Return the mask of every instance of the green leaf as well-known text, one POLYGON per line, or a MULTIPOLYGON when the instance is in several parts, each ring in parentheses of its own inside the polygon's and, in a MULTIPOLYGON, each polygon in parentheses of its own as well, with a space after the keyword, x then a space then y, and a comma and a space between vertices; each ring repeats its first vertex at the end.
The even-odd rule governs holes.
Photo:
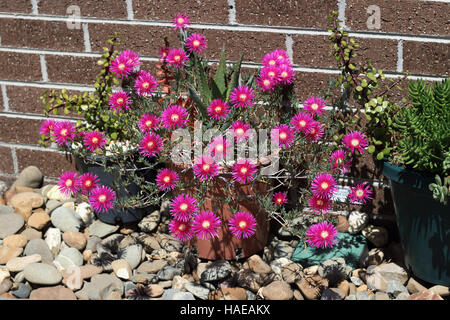
POLYGON ((206 77, 206 74, 203 68, 203 67, 197 57, 198 56, 194 56, 194 61, 196 68, 198 87, 199 88, 203 103, 207 105, 211 102, 211 91, 208 85, 206 77))
POLYGON ((232 90, 237 87, 238 87, 239 83, 240 73, 243 56, 243 54, 242 53, 238 61, 234 66, 233 72, 230 83, 229 82, 228 87, 226 95, 226 100, 228 100, 232 90))
POLYGON ((360 92, 361 91, 364 89, 360 86, 358 86, 357 85, 356 90, 360 92))
POLYGON ((202 115, 204 119, 207 119, 206 105, 205 105, 197 92, 193 87, 189 85, 188 88, 189 94, 192 99, 193 99, 194 103, 198 110, 202 115))
POLYGON ((220 59, 217 71, 214 78, 214 82, 216 86, 219 90, 222 96, 224 94, 227 89, 226 82, 226 75, 227 71, 226 66, 225 45, 223 45, 220 59))
POLYGON ((371 153, 375 152, 375 146, 373 145, 368 146, 368 150, 367 148, 368 153, 373 154, 371 153))
POLYGON ((119 137, 118 136, 117 132, 113 132, 112 134, 111 132, 111 137, 114 141, 115 140, 119 137))
POLYGON ((384 154, 385 153, 381 152, 379 153, 378 153, 376 157, 378 161, 379 160, 382 160, 384 158, 384 154))

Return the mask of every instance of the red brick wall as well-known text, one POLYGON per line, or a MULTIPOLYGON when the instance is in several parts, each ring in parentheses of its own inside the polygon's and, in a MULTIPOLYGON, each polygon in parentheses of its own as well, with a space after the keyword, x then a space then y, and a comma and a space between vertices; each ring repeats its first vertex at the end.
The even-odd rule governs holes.
MULTIPOLYGON (((98 69, 96 62, 109 35, 116 31, 121 32, 122 48, 134 49, 144 57, 152 73, 153 62, 166 34, 171 43, 178 41, 175 33, 171 32, 171 18, 180 11, 189 15, 196 31, 207 35, 209 47, 205 55, 212 59, 218 59, 222 45, 226 45, 229 59, 236 60, 242 52, 246 63, 259 63, 265 53, 280 47, 290 52, 297 70, 296 93, 301 100, 311 95, 320 94, 328 79, 338 73, 334 60, 328 56, 327 20, 329 9, 337 10, 350 33, 361 45, 361 59, 369 59, 393 78, 403 72, 410 72, 415 78, 440 79, 449 75, 449 63, 450 25, 449 20, 450 4, 443 1, 383 0, 160 0, 0 0, 0 155, 0 178, 14 178, 24 166, 33 164, 39 166, 47 176, 54 177, 72 166, 61 153, 39 147, 37 143, 39 126, 43 119, 42 105, 39 97, 45 89, 65 89, 79 91, 92 90, 92 84, 98 69), (82 18, 80 29, 69 29, 66 24, 67 8, 72 5, 79 6, 82 18), (367 11, 372 4, 380 8, 380 29, 371 29, 367 22, 370 15, 367 11)), ((381 178, 369 160, 364 160, 360 172, 367 179, 381 178)))

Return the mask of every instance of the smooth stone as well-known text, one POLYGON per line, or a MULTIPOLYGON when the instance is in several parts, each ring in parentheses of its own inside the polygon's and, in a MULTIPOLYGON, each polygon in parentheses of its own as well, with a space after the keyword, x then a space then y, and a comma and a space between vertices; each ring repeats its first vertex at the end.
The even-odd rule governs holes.
POLYGON ((0 267, 0 283, 1 283, 6 279, 10 277, 10 273, 8 269, 3 267, 0 267))
POLYGON ((87 240, 84 234, 80 232, 68 231, 63 234, 62 237, 65 243, 69 246, 81 251, 86 247, 87 241, 87 240))
POLYGON ((122 256, 122 258, 126 260, 129 264, 132 270, 133 269, 134 269, 141 263, 142 257, 143 252, 142 247, 139 243, 135 245, 131 245, 123 249, 122 256))
POLYGON ((106 274, 97 274, 99 275, 94 275, 91 279, 90 283, 86 283, 87 292, 89 300, 105 300, 112 292, 116 292, 122 296, 124 292, 124 287, 122 281, 114 275, 106 274))
POLYGON ((62 278, 61 274, 55 267, 48 264, 42 263, 32 263, 25 266, 24 271, 25 279, 30 282, 35 284, 46 285, 55 285, 61 282, 62 278))
POLYGON ((284 257, 283 258, 277 259, 270 262, 270 266, 272 270, 272 271, 281 276, 282 276, 282 268, 287 265, 291 263, 292 263, 292 261, 284 257))
POLYGON ((59 229, 63 232, 72 231, 79 231, 81 224, 81 220, 73 210, 62 206, 57 208, 52 212, 51 217, 51 221, 54 226, 59 229))
POLYGON ((159 280, 157 275, 153 274, 141 273, 137 273, 133 275, 133 276, 130 280, 135 283, 147 284, 151 283, 155 283, 159 280))
POLYGON ((10 292, 14 295, 14 296, 21 299, 25 299, 29 298, 31 291, 31 287, 23 283, 19 283, 17 289, 10 292))
POLYGON ((340 215, 338 215, 338 222, 336 226, 336 228, 340 233, 344 233, 348 232, 349 224, 348 220, 344 216, 340 215))
POLYGON ((42 186, 43 180, 43 175, 39 168, 35 166, 28 166, 21 171, 18 178, 16 180, 11 187, 11 188, 18 187, 39 188, 42 186))
POLYGON ((248 258, 247 262, 249 266, 249 268, 254 272, 263 275, 263 276, 272 272, 272 268, 258 255, 253 255, 248 258))
POLYGON ((3 214, 13 214, 14 212, 14 208, 12 208, 12 207, 0 204, 0 215, 3 214))
POLYGON ((21 234, 25 236, 28 240, 29 241, 33 239, 41 239, 42 237, 42 232, 34 229, 32 228, 27 227, 21 234))
POLYGON ((390 298, 388 294, 384 292, 378 291, 375 294, 375 300, 390 300, 390 298))
POLYGON ((56 185, 54 185, 47 191, 45 196, 50 200, 55 200, 63 202, 69 201, 71 198, 71 197, 64 195, 60 192, 59 187, 56 185))
POLYGON ((328 287, 328 280, 319 276, 318 274, 314 276, 305 278, 301 278, 300 280, 295 282, 295 283, 301 292, 304 297, 308 300, 315 300, 319 299, 321 295, 328 287))
POLYGON ((249 270, 248 270, 243 269, 238 272, 237 282, 240 287, 247 289, 255 293, 257 293, 260 289, 266 282, 266 278, 260 275, 249 270))
POLYGON ((60 285, 58 286, 43 288, 41 288, 33 290, 30 295, 30 300, 77 300, 76 296, 71 290, 60 285))
POLYGON ((281 281, 275 281, 262 288, 261 293, 267 301, 268 300, 291 300, 293 297, 293 292, 290 286, 287 282, 281 281))
POLYGON ((343 300, 357 300, 356 295, 357 294, 352 295, 354 294, 348 296, 343 300))
POLYGON ((49 224, 51 220, 49 214, 45 212, 36 212, 31 215, 27 222, 28 226, 38 230, 42 230, 43 229, 49 224))
POLYGON ((59 252, 62 246, 61 235, 61 231, 57 228, 49 228, 46 233, 45 236, 45 241, 47 245, 50 249, 54 257, 55 256, 59 253, 59 252))
POLYGON ((13 247, 23 247, 27 244, 28 240, 26 237, 20 234, 16 234, 8 236, 4 239, 2 244, 6 246, 13 247))
POLYGON ((167 281, 161 281, 157 283, 162 287, 162 288, 167 289, 172 287, 173 283, 174 282, 169 280, 167 281))
POLYGON ((13 286, 13 282, 8 278, 7 278, 1 282, 0 285, 0 295, 7 293, 13 286))
POLYGON ((224 280, 226 278, 230 275, 232 271, 231 266, 229 262, 224 260, 217 260, 219 261, 215 261, 206 267, 206 268, 201 274, 201 282, 208 282, 224 280))
POLYGON ((256 297, 251 291, 250 293, 250 297, 248 296, 249 292, 242 288, 236 287, 232 287, 234 288, 223 288, 216 290, 210 292, 209 296, 209 300, 252 300, 256 299, 256 297), (255 297, 254 299, 252 298, 255 297))
POLYGON ((96 220, 88 227, 88 231, 90 236, 97 236, 101 238, 107 237, 115 232, 119 229, 119 226, 114 225, 110 225, 102 222, 100 220, 96 220))
POLYGON ((355 211, 354 211, 349 214, 348 219, 349 226, 348 229, 348 233, 353 234, 355 234, 361 231, 362 231, 369 221, 369 217, 366 213, 355 211))
POLYGON ((15 275, 14 280, 15 283, 21 283, 25 282, 25 276, 23 271, 22 271, 20 272, 19 272, 15 275))
POLYGON ((54 262, 56 266, 60 268, 60 270, 63 270, 73 266, 82 266, 84 261, 82 255, 77 249, 73 248, 64 248, 59 254, 56 258, 54 262))
POLYGON ((84 224, 84 225, 88 226, 91 225, 95 218, 95 215, 89 203, 84 202, 82 203, 81 203, 77 206, 75 211, 82 220, 84 224))
POLYGON ((0 246, 0 265, 4 265, 5 264, 12 259, 21 255, 23 251, 23 248, 16 247, 0 246))
POLYGON ((172 287, 181 291, 185 291, 185 287, 184 289, 185 284, 189 283, 189 280, 186 279, 178 275, 176 275, 172 280, 172 287))
POLYGON ((303 296, 300 291, 296 289, 295 291, 294 289, 294 299, 297 300, 305 300, 303 296))
POLYGON ((69 289, 74 290, 80 290, 85 280, 92 278, 95 275, 99 274, 103 271, 102 268, 93 265, 89 265, 84 265, 80 267, 76 266, 70 267, 67 269, 62 271, 63 279, 62 283, 66 285, 69 289))
POLYGON ((411 295, 408 298, 408 300, 444 300, 440 295, 428 289, 411 295))
POLYGON ((346 279, 338 284, 337 289, 340 289, 342 291, 343 295, 342 299, 350 293, 350 284, 346 279))
POLYGON ((158 278, 161 280, 171 280, 177 275, 181 275, 181 270, 175 268, 171 266, 166 266, 157 273, 158 278))
POLYGON ((303 276, 302 271, 303 269, 301 265, 297 263, 292 262, 282 267, 282 279, 288 283, 291 284, 295 283, 298 280, 303 276))
POLYGON ((171 300, 195 300, 195 298, 193 294, 189 292, 179 292, 174 294, 171 300))
POLYGON ((44 204, 44 200, 43 196, 37 193, 33 192, 24 192, 22 193, 18 193, 13 196, 10 201, 10 205, 15 208, 26 208, 30 207, 33 209, 42 207, 44 204))
POLYGON ((398 295, 403 292, 403 293, 407 293, 409 295, 407 288, 404 286, 399 281, 395 280, 391 280, 387 282, 387 284, 385 292, 394 298, 397 298, 398 295))
POLYGON ((52 213, 54 210, 62 205, 62 202, 55 200, 48 200, 46 204, 46 208, 48 213, 52 213))
POLYGON ((411 294, 417 293, 423 291, 427 289, 427 288, 422 285, 418 282, 412 277, 408 280, 407 286, 408 292, 411 294))
POLYGON ((402 292, 398 294, 395 300, 408 300, 408 299, 410 295, 408 292, 402 292))
POLYGON ((385 263, 375 267, 371 270, 371 274, 366 277, 366 283, 370 289, 374 290, 375 289, 381 291, 386 291, 387 283, 391 280, 395 280, 399 281, 402 285, 406 284, 408 279, 408 275, 406 271, 401 267, 393 263, 385 263))
POLYGON ((139 265, 139 266, 137 269, 138 272, 145 273, 156 273, 162 269, 168 264, 167 261, 163 260, 156 260, 152 261, 146 261, 139 265))
POLYGON ((36 263, 41 262, 41 256, 38 254, 35 254, 31 255, 22 257, 18 257, 11 259, 10 259, 6 265, 7 269, 11 272, 19 272, 24 270, 26 266, 32 263, 36 263))
POLYGON ((23 227, 25 222, 24 218, 21 215, 13 213, 11 214, 2 214, 1 216, 0 231, 0 239, 3 239, 11 235, 15 234, 23 227))
POLYGON ((382 263, 384 258, 384 253, 381 249, 375 248, 370 250, 367 257, 364 262, 364 265, 367 266, 374 265, 378 265, 382 263))
POLYGON ((328 279, 330 285, 333 286, 346 279, 348 275, 345 260, 342 258, 335 258, 324 261, 320 264, 318 270, 318 274, 323 278, 328 279))
POLYGON ((150 233, 154 231, 158 226, 160 221, 161 216, 160 211, 156 210, 151 213, 145 217, 139 222, 138 226, 141 231, 146 233, 150 233))
POLYGON ((344 292, 341 290, 337 288, 328 288, 322 293, 321 300, 341 300, 345 298, 344 292))
POLYGON ((210 290, 198 284, 190 282, 187 282, 184 286, 184 287, 187 291, 191 293, 195 296, 203 300, 208 300, 208 297, 210 290))
POLYGON ((87 238, 86 250, 90 250, 94 253, 97 252, 97 245, 102 242, 102 239, 100 237, 94 236, 89 236, 88 240, 87 238))
POLYGON ((368 291, 358 291, 356 294, 356 299, 359 300, 375 300, 375 295, 370 295, 368 291))
POLYGON ((164 300, 173 300, 174 295, 178 293, 181 293, 181 291, 177 289, 168 289, 164 291, 162 298, 164 300))
POLYGON ((128 281, 124 283, 124 289, 125 293, 126 293, 131 290, 133 290, 137 288, 137 285, 134 283, 130 281, 128 281))
POLYGON ((450 288, 442 285, 436 285, 430 288, 429 289, 429 290, 434 292, 442 297, 446 297, 450 296, 450 288))
POLYGON ((362 235, 374 245, 378 248, 384 247, 388 242, 389 238, 389 235, 387 229, 381 226, 377 226, 369 225, 362 230, 362 235))
POLYGON ((165 290, 160 285, 156 284, 151 284, 147 286, 147 287, 149 294, 150 297, 153 298, 161 297, 163 294, 165 290))
POLYGON ((116 260, 111 263, 112 268, 117 277, 121 279, 128 280, 132 277, 132 270, 130 267, 129 263, 124 259, 118 259, 120 260, 116 260))
POLYGON ((353 284, 357 286, 360 286, 364 284, 364 283, 359 277, 351 276, 350 279, 353 284))
POLYGON ((28 242, 28 243, 25 248, 24 253, 25 256, 30 256, 35 254, 39 254, 41 257, 43 263, 52 264, 54 259, 53 255, 48 246, 46 242, 42 239, 33 239, 28 242))

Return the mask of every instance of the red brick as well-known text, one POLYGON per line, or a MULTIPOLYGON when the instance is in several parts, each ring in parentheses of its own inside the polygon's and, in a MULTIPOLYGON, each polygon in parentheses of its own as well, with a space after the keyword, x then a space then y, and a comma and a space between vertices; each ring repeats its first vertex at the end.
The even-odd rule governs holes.
POLYGON ((67 12, 67 8, 74 5, 78 6, 80 9, 80 13, 82 17, 113 18, 127 18, 126 1, 108 0, 99 1, 95 0, 79 0, 75 1, 71 0, 60 0, 56 1, 52 0, 39 0, 39 14, 61 15, 64 16, 69 15, 69 16, 73 15, 73 11, 67 12))
POLYGON ((1 88, 0 89, 0 110, 4 110, 5 108, 4 104, 3 95, 1 88))
POLYGON ((9 80, 30 81, 38 81, 42 80, 41 68, 40 63, 39 56, 34 54, 27 54, 8 52, 0 52, 0 61, 2 61, 2 68, 0 68, 0 78, 9 80))
POLYGON ((14 19, 0 19, 0 34, 3 47, 4 46, 35 48, 49 49, 67 51, 84 51, 84 46, 83 33, 82 29, 68 29, 66 22, 60 22, 14 19))
POLYGON ((309 0, 255 0, 251 1, 245 0, 236 0, 236 19, 239 24, 281 26, 303 27, 326 29, 328 24, 328 16, 330 10, 337 10, 337 1, 309 0))
MULTIPOLYGON (((301 103, 309 97, 314 96, 323 96, 323 90, 326 90, 328 86, 328 82, 330 78, 336 79, 337 76, 333 74, 318 73, 300 72, 297 71, 294 83, 295 97, 299 99, 301 103)), ((333 91, 336 95, 340 93, 340 88, 338 88, 333 91)), ((330 103, 328 100, 326 104, 330 103)))
POLYGON ((29 0, 2 0, 0 4, 0 11, 2 12, 23 13, 31 13, 32 11, 31 1, 29 0))
POLYGON ((189 16, 191 22, 200 22, 223 23, 228 22, 228 5, 226 0, 155 0, 133 0, 134 15, 135 19, 156 20, 172 21, 173 17, 178 13, 183 13, 189 16))
POLYGON ((96 77, 100 70, 100 66, 97 64, 98 58, 68 56, 48 55, 46 57, 47 69, 49 81, 54 82, 87 84, 94 85, 96 77))
POLYGON ((24 144, 33 145, 37 145, 39 137, 39 129, 42 122, 41 120, 24 119, 16 118, 11 118, 3 116, 0 116, 0 141, 5 142, 24 144))
POLYGON ((16 149, 16 153, 18 162, 19 172, 26 167, 32 165, 36 166, 40 169, 44 176, 49 177, 57 177, 66 171, 71 170, 75 170, 75 166, 70 154, 66 155, 66 154, 50 151, 46 151, 23 149, 16 149))
POLYGON ((10 148, 6 147, 0 147, 0 160, 1 158, 0 165, 0 173, 7 173, 11 174, 15 172, 14 171, 13 161, 10 148))
POLYGON ((353 30, 366 30, 383 32, 415 34, 440 35, 448 36, 450 33, 450 26, 448 22, 448 14, 450 11, 450 3, 445 3, 405 0, 346 0, 346 25, 353 30), (368 29, 367 22, 369 15, 366 9, 371 5, 377 5, 380 9, 381 27, 379 30, 373 29, 368 29))
POLYGON ((404 72, 409 72, 413 74, 424 74, 445 76, 449 76, 450 64, 450 56, 449 51, 450 45, 437 43, 423 43, 419 42, 405 41, 403 44, 403 57, 404 61, 403 64, 404 72))

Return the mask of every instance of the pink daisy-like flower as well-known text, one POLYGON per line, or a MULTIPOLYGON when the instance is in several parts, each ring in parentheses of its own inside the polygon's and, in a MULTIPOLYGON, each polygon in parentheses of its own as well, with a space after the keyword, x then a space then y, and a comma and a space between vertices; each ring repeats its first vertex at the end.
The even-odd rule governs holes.
POLYGON ((308 141, 312 142, 316 142, 320 140, 323 137, 324 133, 324 129, 322 125, 318 122, 316 121, 312 121, 309 126, 306 130, 306 134, 305 137, 308 141))
POLYGON ((346 152, 342 150, 335 150, 330 156, 331 162, 331 166, 332 170, 336 170, 339 169, 342 174, 344 174, 350 170, 350 168, 352 160, 350 158, 346 163, 345 160, 347 156, 346 152))
POLYGON ((101 186, 93 189, 90 194, 89 197, 90 204, 94 211, 99 212, 106 212, 109 210, 114 208, 115 203, 116 199, 116 195, 114 191, 109 187, 105 186, 101 186))
POLYGON ((203 211, 194 217, 193 224, 193 229, 194 233, 199 239, 206 240, 217 236, 220 227, 221 221, 219 217, 211 211, 203 211))
POLYGON ((46 119, 41 125, 40 129, 40 133, 41 135, 43 134, 47 136, 51 133, 55 124, 55 121, 50 119, 46 119))
POLYGON ((139 144, 140 153, 145 156, 150 158, 154 156, 163 149, 163 142, 160 136, 152 132, 149 132, 144 135, 140 143, 139 144))
POLYGON ((278 67, 278 69, 279 81, 286 85, 290 84, 292 83, 294 78, 295 78, 295 72, 291 66, 285 64, 278 67))
POLYGON ((213 138, 208 146, 208 150, 212 154, 210 155, 218 160, 223 160, 227 158, 227 151, 228 153, 232 146, 231 142, 227 141, 227 139, 222 136, 218 136, 218 137, 213 138))
POLYGON ((252 100, 255 98, 255 94, 253 89, 247 86, 238 86, 237 88, 233 89, 233 90, 230 95, 230 100, 231 104, 235 106, 237 108, 248 108, 254 105, 256 103, 252 100))
POLYGON ((126 50, 117 56, 111 63, 110 69, 116 77, 125 77, 135 70, 136 67, 140 65, 140 59, 139 55, 135 52, 130 50, 126 50))
POLYGON ((353 154, 355 150, 358 150, 360 154, 363 154, 365 150, 368 146, 368 140, 362 132, 356 131, 351 131, 346 135, 345 135, 342 142, 344 146, 348 149, 350 149, 351 153, 353 154))
POLYGON ((279 64, 280 63, 285 64, 287 60, 289 62, 290 62, 288 53, 284 50, 280 49, 276 49, 276 50, 272 52, 273 56, 275 56, 279 64))
POLYGON ((187 222, 194 216, 199 212, 197 201, 195 198, 187 194, 179 194, 170 204, 170 214, 176 219, 180 221, 187 222))
POLYGON ((291 120, 290 123, 293 127, 295 131, 300 132, 306 133, 310 127, 314 120, 313 119, 309 114, 301 112, 300 112, 294 116, 291 120))
POLYGON ((163 112, 161 117, 162 119, 162 125, 167 128, 174 129, 182 128, 186 126, 187 124, 188 113, 186 109, 177 105, 169 105, 163 112))
POLYGON ((173 25, 175 30, 180 30, 180 31, 184 29, 190 24, 190 20, 189 17, 181 13, 177 13, 173 19, 173 25))
POLYGON ((88 195, 94 188, 98 187, 99 183, 98 176, 94 174, 90 173, 83 173, 79 178, 82 193, 88 195))
POLYGON ((122 90, 116 91, 118 92, 113 93, 109 101, 109 105, 111 110, 115 110, 119 113, 123 111, 124 109, 127 110, 130 108, 131 100, 131 98, 128 93, 122 90))
POLYGON ((175 219, 174 219, 170 222, 169 227, 169 229, 173 237, 182 242, 184 242, 188 241, 193 238, 192 226, 191 221, 183 221, 175 219))
POLYGON ((228 222, 229 229, 235 238, 241 239, 245 239, 253 236, 256 230, 257 223, 255 217, 251 214, 247 212, 238 212, 232 216, 228 222))
POLYGON ((274 204, 278 205, 282 205, 288 202, 286 193, 280 192, 278 192, 273 194, 273 200, 274 204))
POLYGON ((186 53, 183 49, 179 48, 173 48, 175 49, 170 49, 167 55, 166 60, 168 64, 176 68, 183 68, 186 64, 189 59, 188 55, 186 53))
POLYGON ((243 141, 248 140, 250 131, 247 131, 251 129, 250 125, 240 121, 235 121, 230 128, 232 136, 234 136, 236 141, 238 142, 242 142, 243 141))
POLYGON ((260 87, 262 91, 266 92, 271 91, 273 90, 277 83, 278 82, 274 80, 269 77, 264 77, 258 76, 256 82, 258 87, 260 87))
POLYGON ((166 168, 167 169, 163 169, 158 173, 156 178, 156 182, 160 190, 165 191, 173 190, 176 186, 179 181, 179 178, 177 173, 176 172, 166 168))
POLYGON ((317 175, 316 175, 312 182, 311 187, 313 190, 315 195, 323 199, 328 199, 332 197, 337 188, 337 184, 334 178, 329 174, 319 174, 317 175))
POLYGON ((312 247, 325 249, 326 248, 332 248, 337 241, 338 236, 338 232, 335 226, 327 221, 315 224, 309 227, 305 235, 307 244, 312 247))
POLYGON ((283 59, 279 59, 280 55, 278 52, 274 51, 267 54, 263 57, 262 62, 263 67, 273 67, 277 66, 283 61, 284 61, 283 59))
POLYGON ((364 182, 364 183, 359 184, 354 187, 350 187, 351 190, 349 194, 350 202, 354 204, 363 204, 372 199, 371 195, 372 193, 369 186, 364 182))
POLYGON ((327 199, 321 198, 315 195, 313 195, 309 200, 309 206, 312 210, 314 213, 321 214, 327 213, 332 207, 332 203, 330 199, 327 199))
POLYGON ((233 180, 234 180, 242 184, 244 184, 254 180, 257 173, 257 166, 251 162, 247 159, 243 160, 239 160, 233 165, 232 170, 232 174, 233 180))
POLYGON ((76 135, 76 129, 74 124, 67 120, 68 121, 61 121, 55 122, 54 126, 53 127, 52 136, 56 142, 58 146, 67 145, 70 141, 74 139, 76 135))
POLYGON ((214 120, 219 120, 226 119, 228 116, 229 110, 230 108, 226 102, 220 99, 214 99, 209 105, 207 108, 208 115, 214 120))
POLYGON ((278 84, 280 80, 279 75, 279 68, 276 66, 272 66, 268 67, 265 67, 261 69, 259 77, 266 80, 266 78, 271 79, 274 84, 274 85, 278 84))
POLYGON ((212 157, 205 155, 200 158, 197 158, 193 167, 193 171, 195 176, 199 179, 203 181, 205 181, 209 179, 211 179, 219 174, 219 170, 218 165, 217 165, 212 157))
POLYGON ((169 47, 160 47, 158 52, 159 58, 161 62, 166 62, 167 56, 170 49, 169 47))
POLYGON ((185 46, 189 52, 191 52, 195 51, 197 54, 203 52, 207 47, 207 41, 206 37, 200 34, 194 33, 193 33, 186 39, 185 46))
POLYGON ((293 129, 293 128, 288 125, 284 124, 281 124, 272 129, 271 134, 272 143, 278 139, 278 141, 279 145, 283 148, 289 148, 292 144, 295 139, 295 133, 293 129))
POLYGON ((324 101, 319 97, 309 97, 304 103, 304 110, 309 113, 313 115, 321 115, 326 105, 324 101))
POLYGON ((149 73, 146 71, 141 70, 137 74, 136 79, 134 87, 137 94, 137 95, 142 96, 147 96, 154 92, 158 85, 158 83, 154 77, 149 73))
POLYGON ((77 193, 79 191, 80 187, 80 182, 78 179, 78 175, 76 172, 68 171, 63 173, 60 177, 58 181, 58 188, 62 194, 71 197, 77 193))
POLYGON ((103 148, 106 142, 106 139, 104 134, 100 132, 96 131, 91 131, 93 132, 88 132, 83 135, 84 145, 89 151, 94 152, 103 148))
POLYGON ((160 121, 160 118, 153 114, 149 114, 147 113, 142 115, 139 121, 139 127, 142 133, 143 132, 147 132, 158 129, 158 125, 160 121))

